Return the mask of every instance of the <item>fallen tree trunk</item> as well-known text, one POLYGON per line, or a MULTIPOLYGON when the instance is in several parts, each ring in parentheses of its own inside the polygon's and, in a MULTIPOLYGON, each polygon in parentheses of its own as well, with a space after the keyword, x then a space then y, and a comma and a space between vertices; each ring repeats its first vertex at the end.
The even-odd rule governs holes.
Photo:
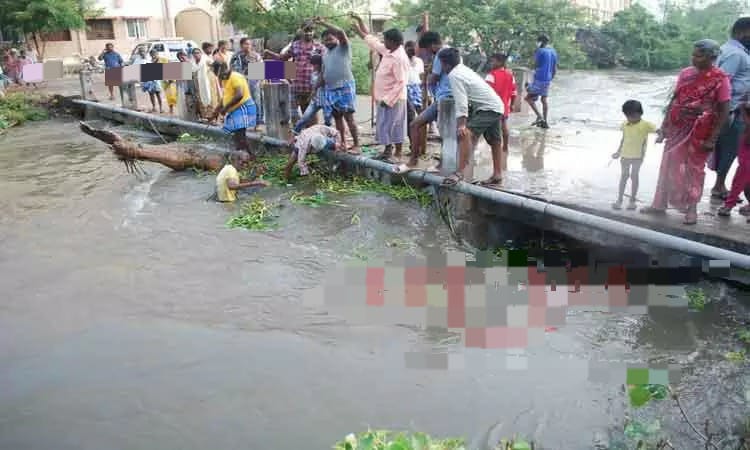
POLYGON ((231 151, 222 152, 205 150, 190 144, 171 143, 160 145, 146 145, 126 140, 112 131, 94 128, 84 122, 80 122, 81 131, 103 142, 109 144, 116 156, 127 164, 139 160, 159 163, 176 171, 191 169, 213 171, 220 170, 235 152, 231 151))

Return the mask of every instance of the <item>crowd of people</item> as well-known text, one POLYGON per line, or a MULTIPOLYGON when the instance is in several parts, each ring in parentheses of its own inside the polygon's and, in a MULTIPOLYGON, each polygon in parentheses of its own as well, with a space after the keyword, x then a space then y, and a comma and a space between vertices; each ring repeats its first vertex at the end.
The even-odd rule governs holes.
MULTIPOLYGON (((716 172, 716 180, 711 192, 711 198, 724 202, 717 212, 720 217, 729 217, 733 208, 741 201, 740 194, 744 193, 745 201, 750 201, 750 126, 750 97, 750 16, 737 19, 732 28, 730 39, 722 45, 708 38, 695 42, 691 65, 680 72, 660 128, 642 118, 643 106, 636 100, 627 101, 621 109, 627 119, 622 126, 623 137, 619 149, 612 157, 621 159, 621 173, 618 196, 612 207, 621 209, 627 180, 631 180, 631 193, 628 209, 636 209, 635 201, 639 185, 639 171, 644 158, 649 133, 657 133, 657 142, 664 142, 664 150, 662 155, 655 195, 650 205, 640 210, 643 214, 664 215, 670 206, 684 214, 684 225, 696 225, 698 218, 697 207, 703 196, 706 167, 716 172), (729 190, 726 186, 726 177, 735 159, 739 164, 729 190)), ((739 211, 741 215, 750 216, 750 205, 744 205, 739 211)))
POLYGON ((38 61, 36 49, 29 43, 22 49, 8 48, 3 51, 2 63, 0 65, 0 92, 5 85, 10 85, 14 84, 19 85, 31 85, 35 86, 35 83, 28 83, 23 80, 23 69, 26 65, 35 63, 38 61))
MULTIPOLYGON (((355 32, 379 58, 374 74, 372 96, 376 106, 375 139, 384 150, 374 158, 397 165, 405 170, 415 168, 426 151, 427 128, 438 121, 438 105, 441 100, 452 98, 455 104, 459 153, 457 170, 445 178, 446 185, 453 185, 463 180, 463 174, 479 138, 483 136, 492 149, 493 167, 492 175, 479 184, 491 187, 500 186, 507 161, 509 131, 506 120, 517 100, 517 88, 512 72, 505 66, 509 57, 499 52, 491 57, 492 69, 485 78, 463 64, 459 50, 443 44, 441 36, 433 31, 419 30, 419 40, 406 42, 400 29, 389 29, 382 34, 382 39, 371 32, 362 17, 351 14, 352 25, 355 32), (400 164, 407 142, 410 149, 408 163, 400 164)), ((291 95, 292 115, 296 121, 290 143, 293 149, 284 174, 289 178, 295 163, 303 176, 309 172, 304 160, 307 154, 327 149, 360 154, 360 139, 354 115, 357 110, 355 77, 352 72, 351 39, 343 29, 318 17, 305 22, 296 40, 281 53, 264 52, 264 58, 295 61, 298 76, 292 83, 291 95), (322 27, 321 44, 315 40, 315 26, 322 27), (318 124, 317 113, 323 111, 323 124, 318 124)), ((535 78, 527 87, 526 101, 537 111, 536 102, 541 98, 543 108, 533 125, 547 129, 547 98, 549 86, 557 71, 557 53, 550 47, 548 36, 540 35, 535 78)), ((241 53, 233 57, 242 61, 258 61, 259 57, 243 39, 241 53)), ((214 62, 217 74, 234 71, 246 75, 246 65, 236 64, 221 68, 214 62)), ((441 170, 439 163, 429 171, 441 170)), ((236 102, 245 101, 236 96, 236 102)), ((248 119, 244 125, 254 123, 248 119)))
MULTIPOLYGON (((622 143, 612 157, 621 161, 618 195, 612 207, 622 209, 624 197, 628 196, 627 209, 635 210, 641 169, 650 133, 657 133, 657 142, 665 142, 655 195, 650 206, 640 209, 643 214, 660 215, 671 206, 685 214, 684 224, 697 223, 697 206, 702 197, 706 165, 717 174, 711 197, 724 201, 717 214, 728 217, 743 193, 750 202, 750 99, 750 18, 739 18, 731 29, 731 38, 722 46, 708 38, 695 43, 691 66, 680 72, 661 127, 643 119, 643 106, 635 99, 623 104, 622 143), (729 190, 726 186, 726 177, 735 159, 740 163, 729 190), (630 196, 624 193, 629 180, 631 185, 630 196)), ((265 60, 294 61, 297 78, 289 80, 291 113, 295 123, 289 143, 293 149, 285 172, 288 179, 295 164, 302 175, 307 175, 306 154, 327 149, 360 154, 360 137, 354 115, 357 109, 356 84, 352 69, 351 37, 341 28, 318 16, 305 22, 289 45, 279 53, 254 51, 252 39, 242 38, 237 49, 233 42, 203 43, 200 48, 187 48, 176 55, 180 61, 192 63, 193 84, 173 80, 144 82, 140 88, 149 95, 153 111, 162 111, 162 92, 172 114, 179 95, 191 96, 198 116, 210 122, 222 119, 224 131, 233 135, 236 151, 245 151, 249 157, 235 160, 237 165, 253 159, 245 132, 263 123, 260 80, 248 80, 248 65, 265 60), (322 110, 323 124, 318 124, 318 115, 322 110), (316 27, 320 30, 320 42, 316 38, 316 27)), ((360 17, 351 13, 352 29, 378 57, 371 96, 376 105, 375 138, 384 150, 374 158, 408 169, 415 168, 426 151, 427 129, 438 121, 438 106, 444 98, 454 102, 458 150, 456 171, 444 178, 448 186, 463 181, 464 171, 480 136, 490 145, 493 163, 492 176, 478 184, 497 188, 502 182, 508 154, 508 116, 518 105, 517 85, 512 72, 506 66, 509 57, 501 52, 490 56, 490 71, 483 77, 462 63, 460 51, 445 44, 438 33, 420 28, 418 40, 406 42, 400 29, 385 30, 381 38, 371 32, 360 17), (407 142, 409 146, 408 163, 401 164, 407 142)), ((533 126, 548 129, 548 96, 550 85, 557 73, 558 57, 547 35, 540 35, 534 61, 534 72, 524 98, 536 116, 533 126)), ((35 61, 35 54, 8 50, 3 57, 4 76, 19 84, 23 65, 35 61)), ((126 64, 110 43, 98 57, 108 69, 126 64)), ((157 52, 140 48, 132 64, 166 63, 157 52)), ((222 178, 223 187, 243 185, 229 168, 222 178)), ((740 214, 750 216, 750 204, 739 209, 740 214)), ((427 171, 441 170, 439 163, 427 171)))

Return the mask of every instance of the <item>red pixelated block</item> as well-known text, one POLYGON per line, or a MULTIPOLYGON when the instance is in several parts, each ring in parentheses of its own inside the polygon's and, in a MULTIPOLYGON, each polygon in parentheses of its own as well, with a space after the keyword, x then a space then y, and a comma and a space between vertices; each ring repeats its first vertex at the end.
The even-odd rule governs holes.
POLYGON ((547 304, 546 281, 546 272, 539 272, 536 267, 528 267, 528 282, 527 289, 529 297, 529 306, 544 306, 547 304))
POLYGON ((543 328, 547 325, 546 321, 547 311, 547 307, 529 306, 528 309, 528 326, 531 328, 543 328))
POLYGON ((465 346, 468 348, 486 348, 486 328, 467 328, 465 331, 465 346))
POLYGON ((590 306, 591 303, 588 286, 590 274, 588 267, 573 267, 568 273, 568 290, 569 288, 568 303, 571 306, 590 306))
POLYGON ((374 268, 367 268, 366 277, 367 294, 366 303, 369 306, 384 306, 385 272, 385 268, 381 267, 374 268))
POLYGON ((405 285, 410 286, 423 286, 427 284, 428 276, 428 268, 425 266, 421 267, 407 267, 404 272, 405 278, 405 285))
POLYGON ((461 284, 462 285, 447 285, 447 302, 448 306, 447 311, 447 324, 448 328, 465 328, 465 316, 466 312, 465 301, 465 286, 461 284))
POLYGON ((443 268, 427 267, 427 284, 434 285, 444 285, 446 278, 445 271, 443 268))
POLYGON ((449 266, 445 268, 445 281, 448 286, 453 286, 457 285, 464 286, 465 284, 465 266, 449 266))
POLYGON ((623 265, 615 267, 608 267, 608 272, 607 283, 604 288, 608 288, 611 286, 625 286, 627 279, 627 271, 623 265))
POLYGON ((611 307, 627 307, 629 294, 625 286, 621 285, 610 285, 607 290, 608 300, 608 305, 611 307))
POLYGON ((405 301, 406 307, 425 307, 427 304, 427 290, 425 285, 411 285, 407 284, 405 287, 405 301))
POLYGON ((528 345, 528 337, 527 328, 498 327, 486 328, 485 348, 526 348, 528 345))

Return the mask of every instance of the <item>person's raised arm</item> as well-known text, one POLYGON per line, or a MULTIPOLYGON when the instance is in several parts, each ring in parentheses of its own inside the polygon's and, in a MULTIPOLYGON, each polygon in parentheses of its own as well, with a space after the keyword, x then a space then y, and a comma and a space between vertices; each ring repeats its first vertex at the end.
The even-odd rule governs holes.
POLYGON ((350 13, 350 17, 354 20, 354 24, 355 30, 360 36, 363 40, 370 32, 363 19, 354 13, 350 13))
POLYGON ((320 17, 315 17, 314 22, 327 28, 331 30, 332 32, 340 42, 342 45, 346 46, 349 44, 349 40, 344 30, 334 25, 329 23, 320 17))

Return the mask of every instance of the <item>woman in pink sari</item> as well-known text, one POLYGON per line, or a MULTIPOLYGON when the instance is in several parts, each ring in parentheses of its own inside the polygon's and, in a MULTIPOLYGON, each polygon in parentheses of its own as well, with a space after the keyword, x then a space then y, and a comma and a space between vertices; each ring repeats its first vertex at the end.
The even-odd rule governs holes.
POLYGON ((693 66, 683 69, 680 73, 661 128, 662 133, 656 142, 666 141, 661 163, 655 196, 652 205, 641 210, 644 214, 665 214, 667 207, 671 205, 685 214, 685 225, 697 224, 697 205, 701 200, 704 184, 706 160, 712 151, 722 126, 728 117, 731 89, 729 77, 714 64, 720 52, 719 43, 706 39, 695 43, 692 59, 693 66))

